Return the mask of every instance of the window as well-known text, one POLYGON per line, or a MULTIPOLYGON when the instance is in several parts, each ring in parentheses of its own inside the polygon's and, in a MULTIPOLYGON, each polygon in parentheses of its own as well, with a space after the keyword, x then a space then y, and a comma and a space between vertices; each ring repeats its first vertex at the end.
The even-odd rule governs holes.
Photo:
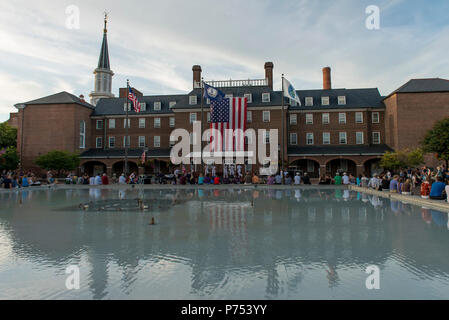
MULTIPOLYGON (((124 127, 125 129, 127 125, 126 124, 126 117, 124 120, 124 127)), ((130 128, 130 120, 132 120, 128 118, 128 128, 130 128)))
POLYGON ((225 94, 225 98, 229 98, 229 99, 233 98, 233 94, 225 94))
POLYGON ((207 122, 210 122, 210 112, 207 112, 207 122))
POLYGON ((160 136, 154 136, 154 147, 159 148, 160 146, 160 136))
POLYGON ((339 124, 346 124, 346 113, 339 113, 339 124))
POLYGON ((293 145, 297 145, 297 133, 290 133, 290 144, 293 145))
POLYGON ((328 132, 323 132, 323 144, 330 144, 330 133, 328 132))
POLYGON ((169 144, 171 148, 172 147, 176 144, 175 138, 174 140, 174 136, 170 136, 169 144))
POLYGON ((146 103, 145 102, 141 102, 140 105, 141 111, 146 111, 146 103))
POLYGON ((322 116, 322 124, 329 124, 330 122, 330 120, 329 113, 323 113, 322 116))
POLYGON ((154 102, 154 111, 160 111, 161 109, 161 102, 154 102))
POLYGON ((263 111, 263 122, 270 122, 270 111, 263 111))
POLYGON ((313 106, 313 97, 306 97, 305 100, 305 106, 313 106))
POLYGON ((338 105, 346 105, 346 96, 338 96, 338 105))
POLYGON ((189 96, 189 104, 192 105, 196 105, 197 103, 197 97, 196 95, 194 96, 189 96))
POLYGON ((161 118, 154 118, 154 128, 160 128, 161 126, 161 118))
POLYGON ((131 103, 129 102, 125 102, 124 105, 124 111, 127 111, 125 110, 131 111, 131 103))
POLYGON ((362 132, 356 132, 356 144, 363 144, 364 142, 364 133, 362 132))
POLYGON ((197 114, 195 113, 190 113, 190 122, 191 124, 197 120, 197 114))
POLYGON ((169 104, 169 108, 171 108, 175 106, 176 105, 176 101, 170 101, 169 104))
POLYGON ((262 93, 262 102, 266 103, 269 102, 270 102, 270 93, 262 93))
POLYGON ((96 148, 102 148, 102 137, 96 137, 96 148))
POLYGON ((173 128, 174 126, 175 128, 175 117, 170 117, 169 120, 169 126, 173 128))
POLYGON ((206 104, 209 105, 210 103, 210 98, 207 98, 206 100, 206 104))
POLYGON ((109 139, 109 148, 115 148, 115 138, 114 136, 110 136, 109 139))
POLYGON ((250 93, 244 94, 244 97, 247 98, 247 103, 252 103, 252 94, 250 93))
POLYGON ((379 123, 380 121, 380 119, 379 112, 372 112, 372 123, 379 123))
POLYGON ((139 147, 145 147, 145 136, 139 136, 139 147))
POLYGON ((296 125, 297 123, 297 114, 290 114, 290 125, 296 125))
POLYGON ((85 142, 86 128, 86 124, 84 120, 81 120, 80 123, 80 148, 83 149, 85 148, 85 142))
POLYGON ((96 123, 96 129, 103 129, 103 120, 97 120, 96 123))
POLYGON ((265 131, 265 144, 269 144, 270 142, 270 131, 266 130, 268 131, 265 131))
POLYGON ((306 114, 306 124, 313 124, 313 114, 306 114))
POLYGON ((313 145, 314 143, 314 134, 312 133, 307 133, 306 136, 306 144, 309 145, 313 145))
POLYGON ((125 147, 129 147, 130 145, 130 136, 124 136, 123 139, 123 146, 125 147))
POLYGON ((380 132, 373 132, 372 135, 372 143, 375 144, 380 144, 381 140, 380 142, 380 132))
POLYGON ((347 136, 346 132, 340 132, 339 135, 339 143, 342 144, 347 144, 347 136))
POLYGON ((321 99, 321 103, 323 106, 327 106, 331 103, 328 102, 330 102, 329 97, 322 97, 321 99))
POLYGON ((139 128, 145 128, 146 123, 145 118, 139 118, 139 128))
POLYGON ((355 122, 358 123, 363 123, 363 113, 361 112, 356 112, 355 115, 355 122))
POLYGON ((109 119, 109 129, 115 129, 115 119, 109 119))
POLYGON ((251 123, 252 121, 252 111, 247 111, 247 123, 251 123))

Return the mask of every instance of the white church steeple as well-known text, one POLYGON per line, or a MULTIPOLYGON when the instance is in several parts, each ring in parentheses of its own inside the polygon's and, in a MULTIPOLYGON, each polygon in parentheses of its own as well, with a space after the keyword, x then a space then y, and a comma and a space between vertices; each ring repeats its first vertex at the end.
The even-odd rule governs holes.
POLYGON ((107 13, 105 13, 104 24, 104 32, 102 45, 98 65, 94 71, 95 77, 94 91, 91 92, 89 96, 90 96, 91 100, 90 99, 91 104, 95 106, 100 98, 113 98, 114 96, 111 92, 112 81, 112 77, 114 74, 110 68, 107 39, 107 13))

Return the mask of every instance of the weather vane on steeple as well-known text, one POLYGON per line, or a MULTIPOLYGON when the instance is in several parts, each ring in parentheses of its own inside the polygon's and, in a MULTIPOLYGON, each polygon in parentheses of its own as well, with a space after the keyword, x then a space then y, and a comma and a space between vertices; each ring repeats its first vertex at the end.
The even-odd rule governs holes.
POLYGON ((104 31, 106 34, 107 30, 107 24, 108 14, 105 10, 104 15, 104 31))

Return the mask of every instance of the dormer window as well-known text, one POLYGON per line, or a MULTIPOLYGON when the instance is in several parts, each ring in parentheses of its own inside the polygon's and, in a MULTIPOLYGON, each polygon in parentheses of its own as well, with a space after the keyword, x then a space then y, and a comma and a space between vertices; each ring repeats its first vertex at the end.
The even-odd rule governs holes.
POLYGON ((328 106, 330 103, 329 97, 322 97, 321 100, 321 104, 324 106, 328 106))
POLYGON ((244 94, 244 97, 247 98, 247 103, 252 103, 252 94, 250 93, 244 94))
POLYGON ((192 105, 196 105, 197 103, 197 97, 196 95, 194 96, 189 96, 189 104, 192 105))
POLYGON ((146 111, 146 103, 145 102, 141 102, 140 105, 141 111, 146 111))
POLYGON ((269 102, 270 102, 270 93, 262 93, 262 102, 266 103, 269 102))
POLYGON ((346 96, 338 96, 338 105, 346 105, 346 96))
POLYGON ((171 108, 176 105, 176 101, 170 101, 169 104, 169 108, 171 108))
POLYGON ((313 106, 313 97, 306 97, 305 100, 305 106, 313 106))
POLYGON ((124 105, 124 111, 126 112, 128 106, 128 111, 131 111, 131 103, 129 102, 125 102, 124 105))
POLYGON ((160 111, 161 109, 161 102, 154 102, 154 111, 160 111))

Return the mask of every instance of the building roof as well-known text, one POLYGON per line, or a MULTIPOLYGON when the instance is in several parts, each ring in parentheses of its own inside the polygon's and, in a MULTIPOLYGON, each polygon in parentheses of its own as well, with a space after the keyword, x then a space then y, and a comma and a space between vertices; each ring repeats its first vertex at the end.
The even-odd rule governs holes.
MULTIPOLYGON (((85 101, 81 101, 77 96, 64 91, 62 92, 34 100, 23 103, 25 105, 30 105, 53 104, 68 104, 75 103, 92 109, 95 107, 85 101)), ((20 105, 19 103, 15 106, 20 105)))
MULTIPOLYGON (((89 158, 125 158, 125 149, 98 149, 92 148, 80 154, 80 158, 84 159, 89 158)), ((167 148, 156 148, 152 149, 146 149, 147 154, 145 155, 148 157, 169 157, 171 149, 167 148)), ((145 148, 139 148, 137 149, 128 149, 128 158, 140 158, 145 150, 145 148)))
POLYGON ((386 145, 373 145, 369 146, 365 145, 329 145, 325 146, 288 146, 288 156, 306 156, 345 155, 381 155, 388 151, 392 151, 392 149, 386 145))
POLYGON ((440 92, 449 92, 449 80, 438 78, 428 78, 426 79, 412 79, 386 97, 387 98, 391 96, 396 93, 417 93, 440 92))

